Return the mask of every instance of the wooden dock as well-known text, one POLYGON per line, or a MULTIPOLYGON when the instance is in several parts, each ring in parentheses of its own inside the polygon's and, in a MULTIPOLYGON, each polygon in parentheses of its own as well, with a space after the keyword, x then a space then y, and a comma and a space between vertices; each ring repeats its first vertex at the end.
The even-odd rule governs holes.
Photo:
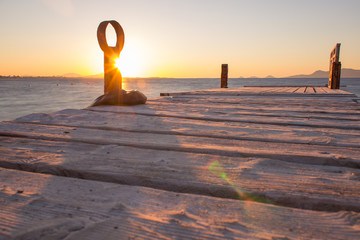
POLYGON ((53 113, 35 113, 12 121, 0 123, 0 239, 208 239, 360 239, 360 109, 358 97, 345 91, 323 87, 300 87, 252 87, 221 89, 176 93, 165 93, 163 97, 149 100, 147 104, 130 107, 112 106, 94 107, 82 110, 68 109, 53 113))

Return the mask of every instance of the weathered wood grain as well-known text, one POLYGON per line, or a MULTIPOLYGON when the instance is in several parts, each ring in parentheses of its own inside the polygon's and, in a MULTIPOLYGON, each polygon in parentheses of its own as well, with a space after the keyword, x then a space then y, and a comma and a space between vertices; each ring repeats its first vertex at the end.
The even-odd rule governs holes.
POLYGON ((57 126, 9 122, 7 123, 0 123, 0 136, 20 136, 27 138, 57 141, 79 142, 103 145, 114 144, 119 145, 158 150, 170 150, 184 152, 204 153, 229 156, 264 157, 286 161, 320 165, 325 164, 330 164, 338 166, 360 167, 360 149, 352 147, 340 147, 321 145, 304 145, 289 143, 267 142, 243 140, 219 138, 178 135, 174 135, 146 132, 117 131, 92 128, 57 126))
POLYGON ((314 94, 316 95, 309 94, 287 95, 248 95, 236 94, 228 96, 226 95, 205 95, 197 95, 185 94, 183 95, 177 95, 161 98, 156 98, 151 101, 176 102, 186 102, 201 103, 208 100, 208 103, 216 103, 235 104, 241 106, 250 104, 263 105, 262 107, 266 107, 270 109, 278 107, 282 107, 289 108, 289 106, 296 107, 306 106, 310 110, 313 108, 321 108, 330 112, 339 110, 343 107, 349 110, 359 111, 359 105, 354 101, 357 97, 353 95, 349 97, 349 96, 336 95, 332 97, 327 94, 314 94))
POLYGON ((179 238, 184 239, 312 239, 356 239, 359 235, 359 213, 343 211, 334 213, 312 211, 287 208, 247 201, 241 201, 215 198, 197 195, 176 193, 146 188, 45 175, 28 173, 0 168, 0 193, 1 197, 0 206, 0 239, 101 239, 132 239, 136 238, 157 239, 179 238))
POLYGON ((235 113, 226 112, 218 112, 205 109, 203 110, 198 110, 188 111, 191 109, 172 107, 170 110, 167 106, 163 108, 159 107, 158 108, 148 105, 140 107, 130 108, 115 107, 103 106, 89 109, 92 111, 105 112, 113 112, 133 114, 139 114, 153 116, 164 116, 211 121, 232 122, 257 123, 260 124, 283 125, 302 126, 318 128, 334 128, 354 130, 360 130, 359 120, 324 118, 300 117, 293 117, 271 116, 261 115, 257 117, 255 114, 251 115, 243 115, 235 113))
POLYGON ((169 238, 229 239, 234 238, 265 239, 314 238, 353 239, 359 236, 359 218, 360 200, 360 108, 354 95, 343 91, 317 87, 256 87, 232 89, 217 89, 171 94, 167 97, 149 100, 147 105, 128 107, 112 106, 27 115, 11 122, 0 122, 0 166, 9 170, 0 169, 0 204, 5 203, 5 207, 0 209, 0 239, 10 237, 30 239, 38 237, 76 239, 102 239, 106 236, 115 240, 119 235, 131 238, 137 237, 150 239, 169 238), (249 208, 255 215, 248 222, 249 208), (301 209, 318 210, 316 212, 301 209))
POLYGON ((260 115, 267 112, 275 114, 289 114, 289 116, 296 114, 307 114, 313 117, 349 117, 358 119, 360 114, 360 106, 352 99, 337 106, 330 107, 326 105, 326 101, 321 104, 312 104, 313 100, 309 102, 303 102, 300 104, 296 101, 292 105, 292 101, 272 102, 267 102, 266 99, 242 98, 236 101, 230 102, 231 98, 223 99, 225 98, 213 98, 209 99, 196 97, 194 98, 189 98, 174 97, 170 98, 160 98, 147 101, 149 106, 158 105, 162 105, 161 106, 170 104, 179 105, 190 108, 211 110, 214 109, 221 109, 224 111, 237 111, 240 113, 247 111, 251 111, 260 115), (212 107, 208 107, 210 103, 212 107))
POLYGON ((355 211, 360 211, 360 186, 358 182, 360 178, 360 170, 352 168, 326 165, 343 160, 334 158, 327 152, 321 153, 329 158, 323 162, 324 165, 313 165, 293 163, 263 157, 227 156, 197 152, 181 152, 168 149, 148 149, 117 145, 113 143, 104 144, 76 142, 51 141, 1 137, 0 154, 2 158, 0 162, 1 167, 20 169, 27 171, 42 172, 56 175, 143 186, 173 191, 208 195, 226 198, 245 199, 252 199, 263 202, 273 202, 281 205, 302 208, 333 211, 348 209, 355 211))
MULTIPOLYGON (((208 111, 221 112, 228 113, 226 112, 235 113, 239 115, 268 116, 274 116, 308 118, 324 118, 340 120, 360 120, 360 109, 352 111, 351 110, 345 111, 341 109, 343 111, 334 112, 330 110, 325 106, 322 108, 316 108, 312 105, 311 107, 306 106, 291 106, 277 105, 269 106, 260 103, 256 104, 234 104, 218 103, 214 102, 206 104, 207 103, 199 103, 195 101, 186 101, 190 99, 188 98, 181 102, 181 106, 188 108, 191 110, 194 109, 201 111, 205 109, 208 111), (208 105, 211 104, 211 107, 208 105)), ((175 105, 180 103, 179 99, 175 99, 172 101, 165 101, 161 100, 150 100, 150 105, 160 105, 159 108, 164 107, 164 105, 173 104, 175 105)))
MULTIPOLYGON (((318 128, 299 126, 263 124, 240 122, 218 121, 211 121, 204 119, 192 119, 162 116, 161 117, 139 114, 123 114, 115 112, 104 112, 68 109, 62 111, 46 114, 34 114, 16 119, 17 122, 74 127, 93 128, 118 131, 128 131, 156 133, 175 135, 198 136, 229 139, 293 143, 316 145, 341 146, 350 147, 360 147, 360 130, 354 130, 330 128, 318 128)), ((210 109, 215 112, 224 110, 221 108, 210 109)))
MULTIPOLYGON (((253 87, 249 86, 247 87, 236 88, 222 89, 220 88, 216 89, 212 89, 192 91, 186 92, 172 92, 167 94, 166 96, 189 95, 223 95, 227 96, 242 95, 274 95, 272 96, 279 95, 286 95, 294 97, 297 95, 303 95, 305 91, 306 86, 288 87, 270 87, 272 86, 266 87, 267 86, 261 87, 253 87)), ((331 89, 324 87, 314 87, 316 91, 315 95, 318 97, 322 97, 322 94, 317 94, 318 92, 321 93, 322 91, 326 93, 327 97, 343 97, 354 96, 354 94, 338 89, 331 89)), ((301 97, 306 97, 306 95, 305 95, 301 97)))
POLYGON ((331 89, 339 89, 340 85, 341 66, 341 62, 339 62, 340 52, 340 43, 337 43, 333 49, 330 54, 330 59, 329 74, 329 78, 328 87, 331 89))
POLYGON ((221 69, 221 76, 220 87, 223 88, 227 88, 228 86, 228 64, 222 64, 221 69))

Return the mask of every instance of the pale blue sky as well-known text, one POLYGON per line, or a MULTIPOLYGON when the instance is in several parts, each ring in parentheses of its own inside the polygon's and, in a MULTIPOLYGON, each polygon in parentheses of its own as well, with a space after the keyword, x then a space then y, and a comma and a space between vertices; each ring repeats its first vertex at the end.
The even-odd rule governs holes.
POLYGON ((124 75, 175 77, 219 77, 221 63, 229 63, 230 77, 249 76, 256 75, 262 77, 269 75, 280 77, 302 73, 310 73, 318 69, 327 70, 330 51, 337 42, 341 42, 341 59, 343 67, 360 69, 360 13, 360 1, 350 0, 335 1, 331 0, 214 0, 94 0, 0 0, 0 75, 18 74, 23 75, 58 75, 70 72, 85 74, 95 74, 102 71, 102 53, 97 43, 96 32, 98 24, 104 20, 115 19, 124 27, 126 41, 122 57, 125 62, 123 71, 124 75))

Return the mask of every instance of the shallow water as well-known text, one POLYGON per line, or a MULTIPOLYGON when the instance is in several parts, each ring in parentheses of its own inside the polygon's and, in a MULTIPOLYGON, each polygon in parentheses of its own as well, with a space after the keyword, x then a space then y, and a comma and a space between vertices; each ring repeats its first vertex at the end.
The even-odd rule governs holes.
MULTIPOLYGON (((103 94, 103 80, 95 79, 84 79, 28 78, 11 79, 7 78, 0 78, 0 121, 9 120, 36 112, 51 112, 69 108, 81 109, 88 106, 99 96, 103 94)), ((218 88, 221 80, 213 78, 180 79, 170 78, 153 78, 151 79, 134 79, 124 80, 123 87, 125 90, 136 89, 144 93, 149 99, 159 97, 161 92, 189 91, 205 89, 218 88)), ((326 79, 295 79, 289 78, 275 79, 263 78, 245 79, 229 79, 228 87, 257 86, 262 85, 273 86, 315 85, 324 86, 329 81, 326 79)), ((340 84, 347 87, 341 87, 342 90, 348 91, 360 96, 360 79, 342 79, 340 84)))

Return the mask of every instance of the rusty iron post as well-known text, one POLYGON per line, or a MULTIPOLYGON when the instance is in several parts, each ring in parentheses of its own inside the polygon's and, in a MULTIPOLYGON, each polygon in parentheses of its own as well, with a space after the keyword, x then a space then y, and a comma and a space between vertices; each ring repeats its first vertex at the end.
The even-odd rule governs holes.
POLYGON ((222 64, 221 77, 221 86, 219 87, 223 88, 227 88, 228 86, 228 64, 222 64))
POLYGON ((339 61, 340 53, 340 43, 337 43, 333 50, 331 51, 330 56, 329 76, 329 79, 328 88, 333 89, 338 89, 340 88, 340 84, 341 66, 341 62, 339 61))
POLYGON ((112 90, 117 89, 122 89, 122 76, 119 70, 115 65, 115 62, 119 57, 124 45, 124 32, 120 24, 114 20, 109 21, 104 21, 99 24, 97 31, 97 36, 100 47, 104 53, 104 92, 105 94, 112 90), (115 47, 108 46, 106 38, 106 29, 109 23, 114 28, 116 33, 117 39, 115 47))

